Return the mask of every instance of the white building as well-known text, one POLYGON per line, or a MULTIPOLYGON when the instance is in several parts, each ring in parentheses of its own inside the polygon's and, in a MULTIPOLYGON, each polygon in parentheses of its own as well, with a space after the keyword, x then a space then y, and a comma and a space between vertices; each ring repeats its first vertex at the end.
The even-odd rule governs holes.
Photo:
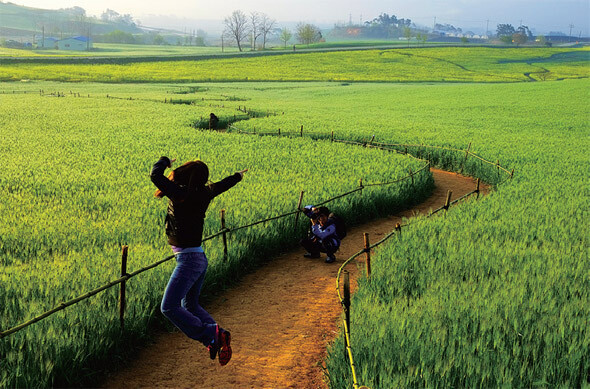
POLYGON ((59 50, 70 50, 83 51, 88 50, 92 48, 92 40, 88 37, 82 36, 78 36, 57 41, 57 45, 59 50))

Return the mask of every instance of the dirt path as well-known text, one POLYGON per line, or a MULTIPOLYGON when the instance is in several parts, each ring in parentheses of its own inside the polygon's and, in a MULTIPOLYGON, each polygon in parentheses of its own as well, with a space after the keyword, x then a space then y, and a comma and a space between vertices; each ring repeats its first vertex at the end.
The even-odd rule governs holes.
MULTIPOLYGON (((475 179, 433 169, 436 189, 432 196, 418 206, 401 214, 350 229, 337 255, 336 263, 326 264, 322 260, 302 258, 302 249, 281 255, 264 267, 247 276, 233 289, 223 294, 206 307, 221 325, 231 331, 233 356, 229 364, 221 368, 216 360, 211 361, 205 348, 179 332, 161 334, 155 337, 153 344, 141 351, 137 359, 106 380, 103 386, 109 388, 261 388, 327 388, 323 376, 322 365, 326 355, 326 345, 335 338, 340 323, 341 309, 335 290, 336 275, 341 263, 363 247, 363 232, 369 232, 372 242, 376 242, 392 230, 402 217, 410 217, 417 212, 427 212, 444 204, 448 190, 452 190, 454 199, 475 189, 475 179)), ((357 266, 349 265, 348 270, 353 271, 357 266)), ((484 194, 488 187, 481 187, 484 194)))

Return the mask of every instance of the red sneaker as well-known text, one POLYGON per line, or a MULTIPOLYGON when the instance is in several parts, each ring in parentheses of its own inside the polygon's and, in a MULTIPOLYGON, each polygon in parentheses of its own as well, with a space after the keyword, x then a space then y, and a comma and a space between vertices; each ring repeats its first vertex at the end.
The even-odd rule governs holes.
POLYGON ((226 365, 230 360, 232 356, 232 350, 230 345, 231 337, 230 331, 221 330, 219 334, 219 341, 218 345, 219 349, 219 362, 221 366, 226 365))

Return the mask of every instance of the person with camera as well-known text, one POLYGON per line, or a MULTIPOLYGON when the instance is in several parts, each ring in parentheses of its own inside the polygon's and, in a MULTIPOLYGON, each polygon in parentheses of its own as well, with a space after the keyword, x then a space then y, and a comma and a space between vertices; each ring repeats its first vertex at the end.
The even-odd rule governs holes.
MULTIPOLYGON (((304 239, 300 240, 300 245, 308 252, 303 255, 307 258, 319 258, 321 252, 327 253, 326 263, 333 263, 335 260, 335 252, 339 249, 342 237, 338 233, 337 219, 335 215, 330 213, 327 207, 321 207, 307 206, 303 209, 303 213, 311 220, 311 232, 310 236, 304 239)), ((340 234, 345 236, 345 233, 340 234)))

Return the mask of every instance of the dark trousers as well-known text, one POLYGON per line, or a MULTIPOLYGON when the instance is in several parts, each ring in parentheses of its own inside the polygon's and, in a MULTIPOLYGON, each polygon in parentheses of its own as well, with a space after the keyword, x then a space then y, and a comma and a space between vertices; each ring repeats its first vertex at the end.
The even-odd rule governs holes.
POLYGON ((326 239, 320 243, 320 240, 313 236, 300 240, 300 245, 306 250, 313 255, 319 255, 321 251, 325 253, 329 256, 332 256, 338 250, 338 246, 334 244, 333 239, 326 239))

